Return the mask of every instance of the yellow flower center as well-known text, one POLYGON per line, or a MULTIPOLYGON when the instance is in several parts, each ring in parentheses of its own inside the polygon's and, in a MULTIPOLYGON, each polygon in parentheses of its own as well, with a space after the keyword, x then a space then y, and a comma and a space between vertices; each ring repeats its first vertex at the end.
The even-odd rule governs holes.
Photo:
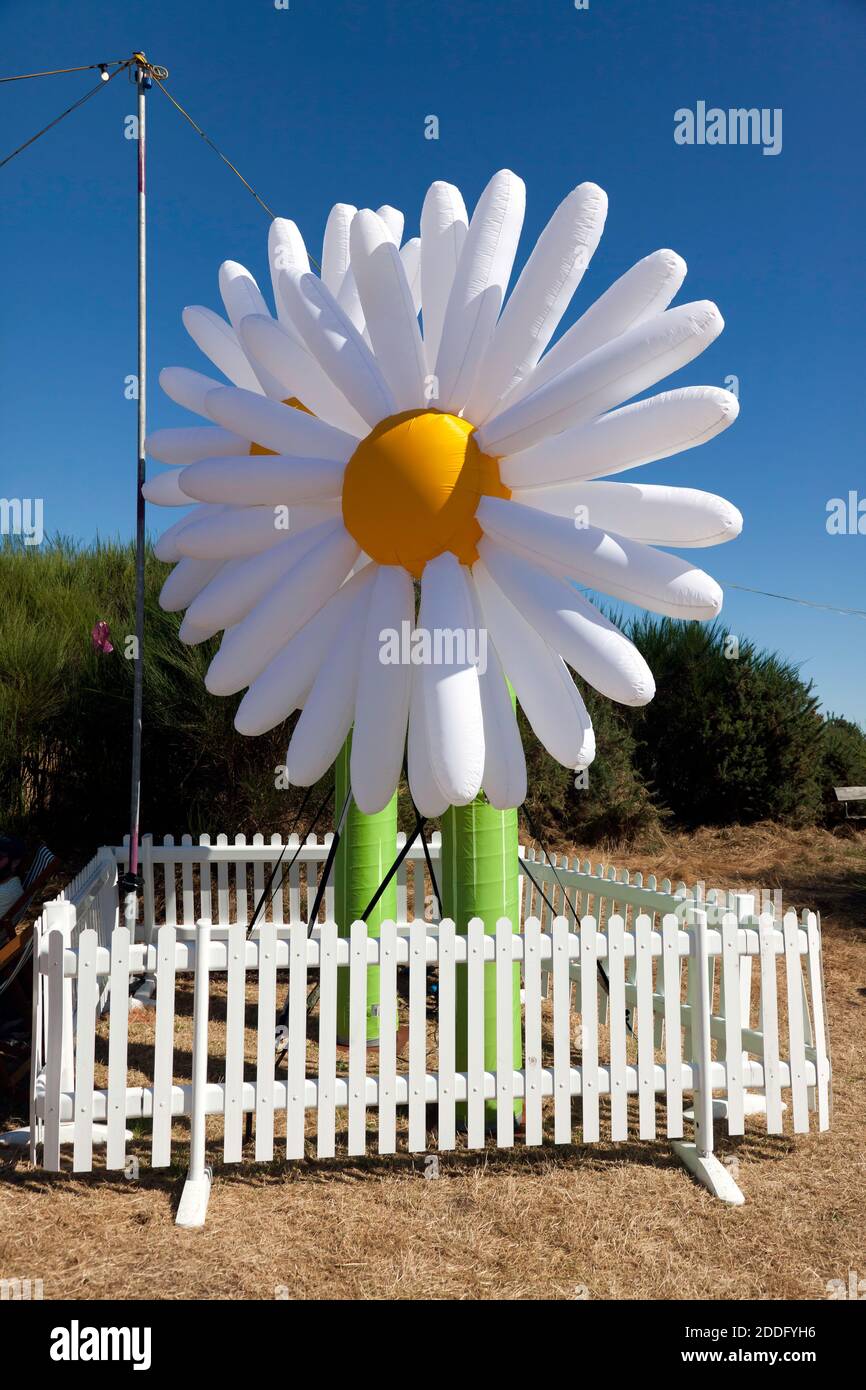
POLYGON ((342 503, 344 525, 366 554, 382 565, 401 565, 417 578, 428 561, 450 550, 463 564, 470 565, 477 559, 476 545, 482 534, 474 515, 483 494, 507 498, 512 494, 500 482, 497 459, 482 453, 474 437, 474 426, 467 420, 434 410, 412 410, 384 419, 359 445, 348 463, 344 477, 342 503))

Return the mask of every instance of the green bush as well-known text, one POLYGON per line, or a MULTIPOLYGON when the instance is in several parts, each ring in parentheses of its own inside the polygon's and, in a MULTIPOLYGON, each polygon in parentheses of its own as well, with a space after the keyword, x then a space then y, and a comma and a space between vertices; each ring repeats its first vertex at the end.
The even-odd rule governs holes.
MULTIPOLYGON (((823 754, 823 765, 825 777, 824 792, 824 819, 830 826, 845 820, 845 810, 834 794, 834 787, 866 786, 866 735, 857 724, 838 716, 830 714, 824 723, 823 754)), ((866 804, 850 808, 856 814, 866 814, 866 804)))
MULTIPOLYGON (((0 609, 0 826, 41 836, 57 846, 119 840, 128 828, 133 663, 125 655, 127 634, 133 631, 134 558, 131 546, 105 543, 84 550, 60 539, 35 551, 7 543, 0 551, 0 574, 5 602, 0 609), (90 631, 99 620, 108 622, 115 650, 108 655, 94 650, 90 631)), ((156 833, 271 830, 289 823, 299 795, 276 790, 275 768, 285 760, 286 730, 260 740, 245 739, 232 728, 237 699, 217 700, 205 691, 203 677, 218 640, 187 648, 178 639, 179 617, 160 610, 157 595, 168 571, 149 554, 147 562, 141 827, 156 833)))
POLYGON ((775 654, 757 650, 749 640, 738 639, 735 647, 722 625, 645 618, 632 623, 629 633, 655 673, 657 692, 653 702, 632 714, 636 765, 644 781, 681 826, 720 825, 775 819, 797 824, 812 824, 820 817, 824 774, 822 759, 822 723, 812 685, 801 680, 796 668, 775 654))
MULTIPOLYGON (((840 818, 833 785, 866 784, 866 738, 858 726, 834 715, 822 722, 814 693, 792 665, 742 640, 733 659, 722 627, 646 618, 628 629, 656 675, 657 697, 640 710, 615 705, 578 681, 596 730, 597 755, 584 786, 545 753, 520 714, 529 775, 528 814, 545 839, 583 844, 651 836, 667 821, 688 827, 774 818, 800 824, 840 818)), ((6 541, 0 549, 0 830, 39 834, 58 847, 91 849, 96 843, 119 840, 129 827, 129 764, 133 664, 126 656, 126 638, 133 628, 134 560, 130 544, 102 543, 86 549, 58 539, 36 550, 6 541), (99 619, 108 622, 116 650, 107 655, 94 650, 90 632, 99 619)), ((293 721, 259 739, 242 738, 232 727, 238 698, 215 699, 202 681, 219 639, 191 648, 178 642, 179 617, 161 611, 157 595, 168 571, 147 554, 142 829, 165 833, 286 831, 294 827, 303 791, 277 789, 276 770, 283 762, 293 721)), ((308 798, 304 828, 331 784, 330 773, 308 798)), ((400 795, 400 823, 407 829, 414 821, 405 785, 400 795)), ((334 811, 328 806, 317 830, 330 826, 334 811)))

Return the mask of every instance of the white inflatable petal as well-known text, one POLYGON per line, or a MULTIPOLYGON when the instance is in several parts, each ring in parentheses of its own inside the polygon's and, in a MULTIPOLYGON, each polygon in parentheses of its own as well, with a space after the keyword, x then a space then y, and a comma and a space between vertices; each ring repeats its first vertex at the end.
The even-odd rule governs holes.
POLYGON ((468 574, 452 553, 445 552, 426 564, 422 576, 425 628, 432 639, 452 632, 456 638, 449 649, 443 640, 441 653, 430 653, 431 659, 422 665, 422 687, 431 762, 436 781, 448 798, 450 804, 466 805, 474 799, 481 787, 485 757, 484 729, 477 669, 470 657, 470 643, 475 627, 475 617, 468 582, 468 574))
MULTIPOLYGON (((411 795, 417 811, 424 817, 437 817, 447 809, 450 801, 437 782, 433 770, 424 704, 423 669, 419 664, 412 665, 410 705, 407 740, 407 770, 411 795)), ((417 618, 417 630, 423 631, 427 629, 423 591, 422 591, 417 618)))
POLYGON ((495 545, 487 536, 479 542, 478 552, 492 578, 543 640, 563 657, 592 686, 613 700, 626 705, 643 705, 652 698, 655 688, 652 675, 644 659, 631 642, 595 608, 564 581, 514 552, 495 545))
POLYGON ((142 495, 150 504, 166 507, 175 507, 188 506, 192 503, 190 496, 182 491, 179 480, 179 474, 177 469, 155 475, 147 480, 142 487, 142 495))
POLYGON ((547 568, 614 597, 670 617, 701 620, 714 618, 722 608, 723 594, 715 580, 680 557, 591 525, 578 525, 566 518, 549 515, 512 501, 486 497, 481 500, 476 514, 480 527, 499 544, 547 568))
MULTIPOLYGON (((369 589, 372 578, 371 573, 348 581, 288 643, 252 684, 241 702, 235 717, 235 728, 244 735, 253 736, 269 731, 299 708, 339 635, 340 629, 351 609, 369 589)), ((359 609, 357 617, 364 618, 359 609)))
POLYGON ((388 385, 398 412, 423 407, 426 370, 423 346, 415 308, 400 254, 380 217, 367 209, 358 212, 351 227, 351 251, 352 265, 376 361, 388 385))
POLYGON ((473 567, 472 576, 492 643, 533 732, 552 757, 570 769, 589 766, 595 755, 595 742, 591 721, 582 698, 562 659, 526 620, 494 581, 483 562, 479 560, 473 567))
POLYGON ((249 449, 249 439, 232 432, 212 426, 169 428, 157 430, 148 435, 145 442, 146 453, 154 460, 177 467, 185 467, 205 457, 237 455, 249 449))
MULTIPOLYGON (((219 282, 221 294, 234 331, 242 343, 241 327, 245 318, 251 315, 270 317, 268 307, 255 280, 246 268, 236 262, 225 261, 219 269, 219 282)), ((242 344, 264 392, 270 399, 282 401, 285 394, 278 379, 242 344)))
POLYGON ((350 265, 343 279, 339 293, 334 297, 341 312, 365 342, 365 319, 354 274, 350 265))
POLYGON ((178 633, 179 640, 186 646, 193 646, 198 645, 215 635, 209 630, 198 630, 185 618, 178 633))
POLYGON ((361 650, 350 765, 352 791, 358 808, 365 814, 377 814, 389 802, 399 781, 404 756, 411 684, 412 666, 400 660, 392 663, 383 660, 383 642, 392 631, 400 642, 406 623, 409 631, 414 625, 414 589, 411 577, 401 566, 379 566, 376 572, 366 617, 366 629, 361 650))
POLYGON ((214 694, 231 694, 252 682, 264 669, 282 647, 324 604, 340 586, 357 558, 359 546, 341 525, 296 563, 243 620, 226 635, 219 652, 210 666, 206 679, 207 688, 214 694))
POLYGON ((527 448, 542 439, 595 416, 645 390, 698 356, 719 334, 725 324, 717 307, 707 300, 665 311, 593 352, 512 407, 506 409, 477 432, 478 444, 485 452, 501 455, 527 448))
POLYGON ((229 319, 236 334, 241 321, 249 314, 262 314, 269 315, 268 307, 254 278, 244 266, 237 262, 227 260, 221 264, 218 274, 219 289, 229 319))
POLYGON ((162 475, 180 481, 178 490, 183 502, 163 505, 182 505, 190 499, 248 507, 287 504, 340 497, 345 465, 332 461, 273 455, 247 455, 242 457, 204 459, 177 473, 162 475))
POLYGON ((268 237, 269 264, 274 302, 277 318, 289 336, 306 352, 302 340, 291 320, 290 315, 283 302, 279 286, 279 276, 283 269, 295 269, 305 273, 310 270, 310 262, 303 239, 295 223, 289 219, 275 218, 271 224, 268 237))
POLYGON ((222 568, 223 561, 203 561, 184 556, 172 570, 162 587, 159 599, 160 607, 167 612, 179 612, 185 609, 211 581, 222 568))
POLYGON ((189 616, 197 627, 214 632, 237 625, 295 564, 335 531, 340 523, 337 517, 284 538, 282 544, 251 558, 240 558, 226 565, 202 591, 190 606, 189 616))
POLYGON ((413 306, 416 317, 420 311, 422 302, 421 293, 421 238, 412 238, 400 248, 400 255, 412 299, 413 306))
POLYGON ((290 741, 287 757, 288 779, 294 785, 311 785, 324 775, 334 762, 351 728, 357 685, 361 648, 364 636, 369 587, 364 587, 345 618, 316 678, 290 741))
MULTIPOLYGON (((202 505, 193 507, 190 513, 183 516, 160 535, 154 543, 153 552, 156 558, 166 563, 177 563, 183 558, 183 553, 179 548, 179 541, 181 534, 187 527, 207 518, 214 518, 225 512, 226 508, 219 506, 202 505)), ((223 558, 215 556, 211 558, 223 558)))
POLYGON ((587 480, 621 472, 683 451, 708 441, 735 421, 740 408, 736 397, 719 387, 695 386, 669 391, 647 398, 545 439, 528 449, 500 460, 500 478, 508 488, 539 487, 562 482, 587 480))
POLYGON ((682 547, 706 547, 734 539, 742 530, 743 518, 737 508, 721 497, 696 489, 645 484, 594 481, 523 489, 513 492, 514 501, 550 514, 570 519, 573 524, 587 524, 648 545, 682 547))
POLYGON ((551 339, 599 243, 607 212, 607 195, 595 183, 583 183, 576 188, 561 203, 542 232, 512 292, 493 333, 493 337, 466 406, 466 416, 477 424, 484 422, 513 385, 529 377, 551 339))
POLYGON ((662 249, 644 258, 631 268, 603 293, 550 349, 531 373, 515 383, 501 403, 511 406, 593 351, 616 338, 626 331, 664 311, 672 301, 684 281, 687 269, 685 261, 674 250, 662 249))
POLYGON ((522 225, 525 207, 525 187, 522 181, 508 169, 494 175, 479 199, 467 233, 449 297, 436 364, 439 409, 456 413, 464 407, 471 393, 479 367, 488 349, 495 324, 504 300, 522 225))
POLYGON ((466 208, 459 190, 448 183, 437 181, 430 186, 424 201, 421 217, 421 293, 425 354, 429 372, 434 373, 447 305, 468 227, 466 208))
POLYGON ((161 370, 159 377, 160 387, 167 396, 181 406, 208 419, 205 401, 208 391, 222 387, 225 383, 201 373, 182 367, 169 367, 161 370))
POLYGON ((376 214, 384 224, 395 247, 399 248, 402 242, 405 220, 403 213, 389 205, 384 205, 376 210, 376 214))
POLYGON ((438 817, 449 807, 448 797, 438 785, 433 772, 427 733, 421 667, 412 667, 411 698, 407 742, 407 763, 410 792, 417 811, 425 818, 438 817))
POLYGON ((495 809, 503 810, 519 806, 526 798, 527 780, 525 756, 510 694, 498 655, 489 633, 474 580, 470 577, 469 584, 479 641, 478 671, 485 740, 485 767, 481 788, 495 809))
POLYGON ((199 510, 176 540, 181 554, 200 559, 232 559, 257 554, 285 542, 287 529, 277 524, 281 520, 275 507, 245 507, 221 506, 208 509, 208 516, 199 510))
POLYGON ((367 425, 330 379, 304 345, 287 330, 287 326, 262 315, 250 315, 240 325, 240 336, 246 350, 271 372, 280 385, 281 399, 296 398, 316 417, 359 438, 367 433, 367 425))
MULTIPOLYGON (((183 642, 183 646, 198 646, 216 635, 220 628, 215 624, 210 624, 206 627, 200 626, 191 619, 188 612, 179 627, 178 634, 179 641, 183 642)), ((230 560, 222 569, 230 571, 235 564, 241 564, 240 560, 230 560)))
POLYGON ((262 388, 254 369, 249 362, 233 329, 218 315, 204 306, 187 306, 182 312, 182 321, 188 333, 199 348, 209 359, 234 385, 260 393, 262 388))
POLYGON ((323 284, 314 276, 285 272, 281 284, 285 300, 292 312, 294 321, 311 351, 331 379, 371 428, 396 411, 394 399, 370 350, 357 330, 323 284))
POLYGON ((338 203, 331 210, 326 223, 322 250, 321 279, 332 295, 337 298, 350 264, 350 229, 357 210, 353 205, 338 203))
POLYGON ((358 445, 355 437, 293 407, 255 395, 250 392, 228 387, 209 392, 206 403, 211 418, 226 428, 241 432, 261 446, 279 454, 298 455, 346 463, 358 445))

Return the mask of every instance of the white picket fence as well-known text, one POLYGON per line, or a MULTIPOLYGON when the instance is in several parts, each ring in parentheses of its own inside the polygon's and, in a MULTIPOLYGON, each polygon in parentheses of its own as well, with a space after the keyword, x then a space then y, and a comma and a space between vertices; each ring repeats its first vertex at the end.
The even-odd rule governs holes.
MULTIPOLYGON (((713 1156, 713 1119, 724 1119, 729 1135, 744 1134, 746 1115, 761 1113, 769 1133, 781 1133, 787 1096, 794 1133, 829 1124, 830 1081, 819 922, 815 913, 756 914, 753 896, 697 892, 620 873, 525 855, 520 929, 503 920, 490 935, 475 921, 466 932, 413 914, 428 904, 421 847, 415 846, 398 883, 398 923, 384 923, 377 938, 360 922, 340 938, 326 896, 323 921, 306 925, 328 841, 306 843, 268 911, 248 935, 249 914, 282 847, 278 841, 229 844, 222 838, 149 847, 144 918, 137 941, 118 924, 115 878, 125 850, 104 851, 36 925, 31 1157, 58 1171, 63 1144, 71 1142, 73 1170, 90 1171, 96 1142, 106 1141, 105 1167, 123 1169, 129 1154, 128 1122, 148 1121, 151 1166, 167 1166, 189 1121, 190 1165, 179 1222, 200 1225, 209 1193, 208 1147, 230 1164, 244 1160, 244 1116, 255 1116, 255 1160, 479 1148, 492 1140, 498 1148, 667 1136, 690 1169, 724 1200, 744 1200, 729 1173, 713 1156), (380 1014, 397 1018, 399 971, 409 971, 400 1018, 409 1030, 405 1044, 388 1028, 375 1052, 366 1043, 367 968, 380 966, 380 1014), (147 1042, 130 1063, 128 999, 132 979, 155 981, 156 1008, 147 1042), (179 1078, 175 1054, 178 990, 188 990, 193 982, 191 1062, 179 1078), (496 1064, 485 1068, 483 1040, 485 970, 496 979, 496 1064), (468 1045, 465 1069, 456 1069, 455 1003, 459 971, 466 972, 468 1045), (345 1053, 337 1043, 337 980, 348 970, 350 1037, 345 1053), (513 1066, 513 964, 520 968, 522 1066, 513 1066), (290 1006, 283 1064, 275 1068, 274 1018, 287 993, 290 1006), (308 1025, 307 994, 319 985, 318 1013, 308 1025), (98 1023, 105 997, 124 1003, 98 1023), (252 1043, 245 1034, 249 1009, 257 1019, 252 1043), (694 1142, 684 1142, 684 1119, 694 1120, 694 1142), (130 1085, 132 1069, 147 1079, 130 1085)), ((133 1144, 139 1159, 148 1140, 133 1144)))

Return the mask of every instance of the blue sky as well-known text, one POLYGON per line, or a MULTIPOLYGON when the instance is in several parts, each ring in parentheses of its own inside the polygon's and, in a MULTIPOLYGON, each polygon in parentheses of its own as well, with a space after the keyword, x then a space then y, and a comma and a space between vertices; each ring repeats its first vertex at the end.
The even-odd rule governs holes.
MULTIPOLYGON (((606 233, 563 326, 636 259, 669 245, 686 258, 690 271, 679 299, 713 298, 727 319, 722 339, 666 385, 739 380, 741 416, 733 428, 704 447, 640 470, 641 479, 709 488, 731 498, 746 516, 743 536, 699 559, 719 580, 866 610, 866 535, 827 535, 827 502, 866 489, 864 461, 864 304, 862 106, 866 5, 856 0, 594 0, 580 12, 571 0, 501 0, 494 5, 436 0, 306 0, 212 0, 205 6, 167 0, 24 4, 6 1, 0 14, 0 49, 4 74, 117 58, 138 47, 170 70, 169 87, 278 214, 295 218, 315 255, 333 201, 402 207, 414 236, 424 190, 435 177, 458 183, 470 208, 494 169, 509 165, 527 181, 528 197, 521 261, 558 201, 577 183, 592 178, 610 194, 606 233), (718 107, 782 108, 782 150, 771 157, 755 146, 679 145, 674 140, 675 111, 702 102, 718 107), (423 138, 428 115, 439 118, 439 140, 423 138)), ((124 398, 124 377, 135 370, 135 145, 124 138, 124 117, 134 109, 134 90, 122 77, 3 170, 4 323, 0 344, 0 495, 44 498, 46 528, 82 538, 132 533, 136 406, 124 398)), ((219 304, 216 269, 227 257, 246 263, 265 287, 267 216, 156 89, 149 99, 151 428, 184 421, 154 385, 159 366, 205 366, 179 322, 185 303, 219 304)), ((781 652, 814 679, 825 707, 866 724, 866 621, 728 589, 724 614, 727 627, 781 652)), ((0 158, 89 88, 91 73, 0 86, 0 158)))

